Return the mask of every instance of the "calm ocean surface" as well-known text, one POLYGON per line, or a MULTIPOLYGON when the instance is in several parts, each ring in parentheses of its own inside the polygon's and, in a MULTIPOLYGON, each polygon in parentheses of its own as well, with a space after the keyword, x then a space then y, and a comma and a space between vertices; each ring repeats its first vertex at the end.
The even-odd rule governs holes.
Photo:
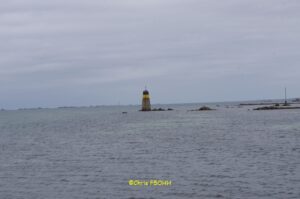
POLYGON ((248 111, 249 107, 235 108, 217 107, 217 111, 201 112, 190 112, 186 110, 199 108, 201 105, 169 105, 176 111, 166 112, 153 112, 143 113, 137 111, 139 107, 133 106, 86 108, 43 109, 11 111, 0 111, 0 199, 40 199, 129 198, 236 198, 246 199, 251 198, 281 199, 300 198, 300 110, 248 111), (172 186, 165 187, 143 186, 129 186, 127 181, 132 179, 144 180, 159 179, 172 181, 172 186), (121 113, 126 110, 128 114, 121 113))

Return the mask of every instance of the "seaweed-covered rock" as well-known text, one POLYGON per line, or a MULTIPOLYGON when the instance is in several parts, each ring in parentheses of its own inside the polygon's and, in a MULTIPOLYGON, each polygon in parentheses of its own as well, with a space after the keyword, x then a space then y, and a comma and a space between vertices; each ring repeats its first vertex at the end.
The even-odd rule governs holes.
POLYGON ((161 108, 156 108, 152 109, 152 111, 165 111, 165 109, 161 108))
MULTIPOLYGON (((172 111, 175 109, 170 108, 166 109, 160 108, 154 108, 150 111, 172 111)), ((141 110, 140 109, 140 111, 141 111, 141 110)))
POLYGON ((295 109, 300 109, 300 107, 291 107, 281 106, 277 106, 273 105, 275 106, 269 106, 259 107, 252 110, 280 110, 295 109))
POLYGON ((203 106, 198 109, 200 111, 204 111, 215 110, 211 108, 206 106, 203 106))
POLYGON ((270 110, 279 109, 278 106, 265 106, 263 107, 259 107, 252 110, 270 110))
POLYGON ((216 110, 206 106, 203 106, 198 109, 192 110, 189 111, 207 111, 216 110))

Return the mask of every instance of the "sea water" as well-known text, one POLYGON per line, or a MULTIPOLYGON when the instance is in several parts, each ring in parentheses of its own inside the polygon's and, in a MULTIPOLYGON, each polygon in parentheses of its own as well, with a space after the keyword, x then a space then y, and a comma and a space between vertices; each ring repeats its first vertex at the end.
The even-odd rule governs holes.
POLYGON ((300 110, 253 111, 251 107, 225 106, 211 106, 217 110, 211 111, 187 111, 200 106, 196 105, 170 105, 175 111, 159 112, 139 112, 137 106, 43 109, 7 111, 0 111, 0 199, 34 199, 133 198, 254 198, 279 199, 300 198, 300 110), (130 180, 148 181, 153 180, 165 180, 173 182, 170 186, 133 186, 128 184, 130 180))

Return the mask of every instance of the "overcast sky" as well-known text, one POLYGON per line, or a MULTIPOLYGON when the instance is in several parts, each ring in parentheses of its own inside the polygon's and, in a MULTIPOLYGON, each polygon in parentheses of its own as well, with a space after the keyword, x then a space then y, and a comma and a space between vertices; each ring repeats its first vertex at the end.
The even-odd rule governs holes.
POLYGON ((123 104, 140 104, 142 91, 147 84, 153 103, 168 103, 222 101, 282 98, 284 94, 284 86, 288 88, 288 97, 300 97, 300 0, 144 0, 8 0, 1 0, 0 15, 0 108, 42 107, 123 104))

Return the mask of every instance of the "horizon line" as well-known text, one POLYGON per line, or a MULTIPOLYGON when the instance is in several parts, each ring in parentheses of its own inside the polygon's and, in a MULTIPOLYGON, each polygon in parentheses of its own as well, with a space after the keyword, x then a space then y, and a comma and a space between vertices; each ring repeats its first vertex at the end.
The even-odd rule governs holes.
MULTIPOLYGON (((0 108, 0 111, 20 110, 42 109, 50 109, 69 108, 81 108, 100 107, 107 107, 126 106, 141 106, 141 104, 101 104, 95 105, 97 104, 93 105, 71 105, 67 106, 67 105, 60 106, 56 106, 50 107, 52 106, 44 107, 39 106, 35 107, 30 107, 24 108, 26 107, 16 108, 0 108)), ((284 104, 285 99, 284 98, 282 99, 265 99, 245 100, 227 100, 223 101, 197 102, 185 102, 165 103, 154 103, 151 105, 171 105, 190 104, 205 104, 205 103, 209 104, 226 103, 244 102, 271 101, 277 101, 282 100, 284 104)), ((295 97, 291 98, 287 98, 287 100, 291 100, 300 99, 299 97, 295 97)))

